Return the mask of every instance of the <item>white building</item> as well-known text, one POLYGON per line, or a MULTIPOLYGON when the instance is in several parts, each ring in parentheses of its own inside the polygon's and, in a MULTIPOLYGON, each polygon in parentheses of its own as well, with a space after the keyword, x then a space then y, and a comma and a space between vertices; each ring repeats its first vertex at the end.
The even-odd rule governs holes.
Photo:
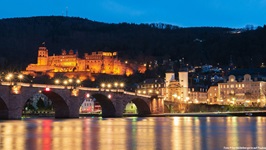
POLYGON ((266 94, 265 90, 266 82, 262 81, 254 81, 251 79, 251 75, 245 73, 243 81, 237 81, 234 75, 229 75, 229 80, 225 83, 218 83, 218 102, 221 104, 238 104, 236 105, 242 104, 246 106, 259 106, 257 105, 264 106, 265 104, 265 94, 266 94))

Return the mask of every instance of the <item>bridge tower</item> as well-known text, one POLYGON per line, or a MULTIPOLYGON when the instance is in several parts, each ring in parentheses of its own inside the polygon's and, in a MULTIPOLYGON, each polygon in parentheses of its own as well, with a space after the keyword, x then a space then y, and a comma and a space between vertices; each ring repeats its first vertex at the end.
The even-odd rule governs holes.
POLYGON ((181 98, 182 100, 186 100, 186 99, 188 96, 188 69, 185 67, 184 62, 184 58, 180 59, 180 68, 178 73, 179 75, 179 82, 182 88, 181 93, 182 93, 181 98))
POLYGON ((165 92, 166 98, 167 99, 169 99, 168 95, 169 95, 168 87, 170 83, 170 82, 175 80, 175 74, 173 68, 173 66, 171 66, 171 68, 167 70, 167 72, 165 74, 165 84, 166 92, 165 90, 166 94, 165 92))
POLYGON ((42 46, 39 47, 37 61, 37 65, 47 65, 48 63, 48 50, 45 46, 45 43, 43 42, 42 46))

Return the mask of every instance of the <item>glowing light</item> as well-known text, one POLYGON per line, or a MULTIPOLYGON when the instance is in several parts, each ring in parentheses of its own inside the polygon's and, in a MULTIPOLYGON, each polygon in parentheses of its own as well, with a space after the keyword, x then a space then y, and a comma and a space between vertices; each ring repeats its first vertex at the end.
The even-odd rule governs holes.
POLYGON ((117 87, 118 85, 117 81, 116 83, 115 81, 114 86, 117 87))
POLYGON ((19 94, 20 92, 21 86, 13 86, 12 89, 12 93, 15 94, 19 94))
POLYGON ((20 80, 23 79, 23 75, 21 74, 19 74, 18 77, 20 80))
POLYGON ((65 79, 63 82, 64 85, 67 85, 68 83, 67 79, 66 81, 65 79))
POLYGON ((45 91, 50 91, 50 89, 51 88, 47 87, 46 86, 45 91))
POLYGON ((69 79, 68 82, 71 83, 73 82, 73 79, 69 79))
POLYGON ((89 92, 88 94, 87 92, 86 97, 89 98, 90 96, 89 92))
POLYGON ((124 87, 124 83, 120 83, 120 87, 124 87))
POLYGON ((109 88, 111 88, 111 84, 109 82, 107 86, 109 88))
POLYGON ((74 89, 71 91, 71 95, 74 96, 78 96, 79 90, 78 89, 74 89))
POLYGON ((9 81, 10 80, 13 78, 13 74, 11 73, 10 73, 4 78, 9 81))
POLYGON ((110 95, 109 93, 108 98, 111 99, 112 95, 111 97, 111 93, 110 95))
POLYGON ((78 84, 82 83, 81 82, 81 80, 77 79, 76 82, 78 84))
POLYGON ((186 97, 186 100, 189 100, 189 97, 186 97))
POLYGON ((105 83, 102 83, 101 86, 103 88, 106 86, 105 83))
POLYGON ((146 91, 143 91, 144 94, 146 94, 146 91))
POLYGON ((59 84, 60 82, 59 78, 58 80, 57 78, 55 81, 55 84, 59 84))

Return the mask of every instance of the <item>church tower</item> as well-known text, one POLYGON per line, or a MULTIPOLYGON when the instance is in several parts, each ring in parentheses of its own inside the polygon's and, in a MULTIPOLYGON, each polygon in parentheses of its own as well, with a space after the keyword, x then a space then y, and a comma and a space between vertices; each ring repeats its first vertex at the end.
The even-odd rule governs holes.
POLYGON ((184 59, 183 57, 180 61, 180 68, 178 74, 179 72, 179 82, 182 88, 181 92, 182 94, 181 93, 181 98, 183 101, 187 100, 188 96, 188 71, 184 64, 184 59))
POLYGON ((42 46, 39 47, 37 61, 37 65, 48 65, 48 50, 45 46, 43 42, 42 46))

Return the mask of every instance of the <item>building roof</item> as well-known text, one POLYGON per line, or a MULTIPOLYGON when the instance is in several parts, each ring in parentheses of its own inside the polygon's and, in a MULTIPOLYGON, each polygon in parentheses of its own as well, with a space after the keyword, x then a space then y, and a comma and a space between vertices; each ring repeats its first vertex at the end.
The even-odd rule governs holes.
POLYGON ((151 79, 147 79, 140 83, 143 84, 149 84, 160 83, 164 83, 164 79, 160 78, 149 78, 151 79))
POLYGON ((260 76, 258 75, 266 76, 266 68, 251 68, 247 69, 248 68, 244 69, 239 69, 231 70, 228 75, 243 76, 246 74, 250 74, 252 76, 260 76))

